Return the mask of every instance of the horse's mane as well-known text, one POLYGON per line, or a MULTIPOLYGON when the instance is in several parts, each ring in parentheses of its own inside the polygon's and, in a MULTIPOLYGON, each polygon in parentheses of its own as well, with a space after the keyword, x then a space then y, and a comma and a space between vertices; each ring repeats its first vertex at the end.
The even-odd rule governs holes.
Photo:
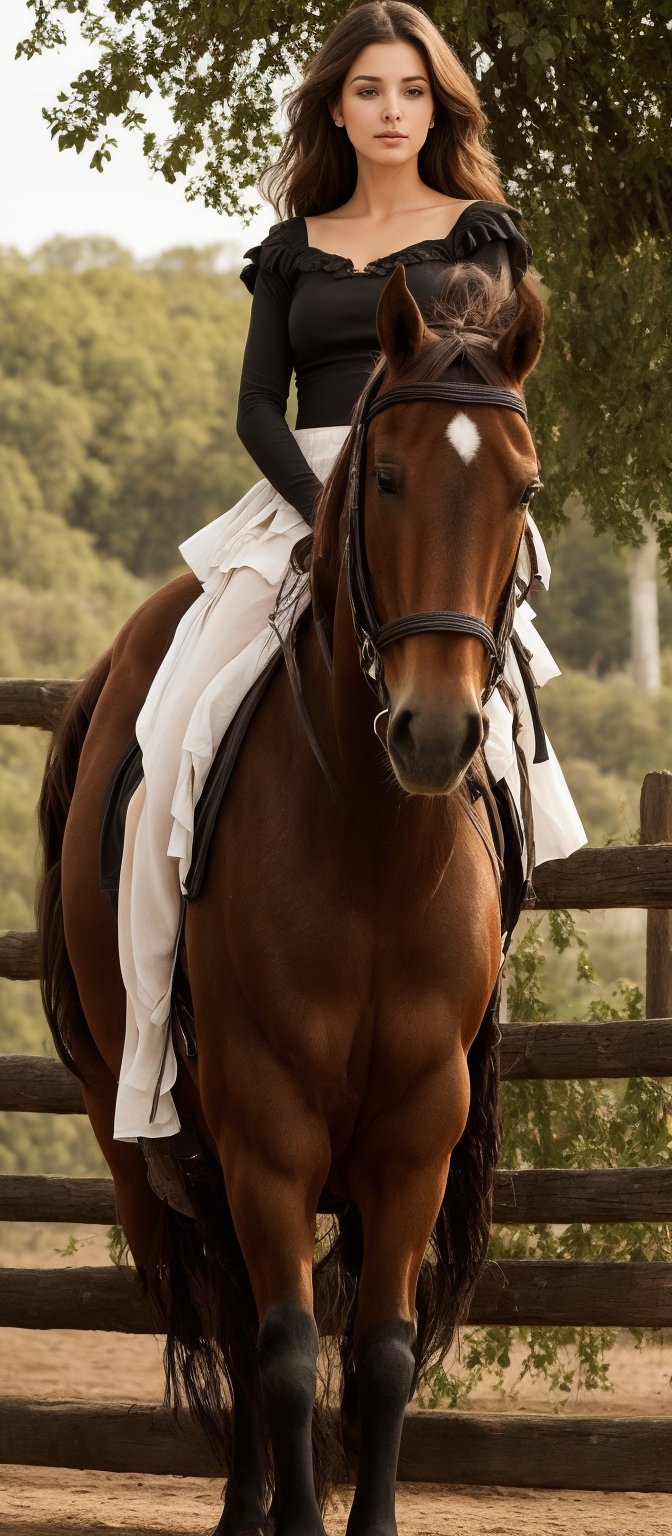
MULTIPOLYGON (((434 301, 423 346, 406 369, 395 372, 395 383, 429 381, 443 377, 451 367, 463 381, 511 387, 511 382, 499 362, 494 349, 526 301, 526 277, 514 292, 504 294, 499 280, 484 269, 471 263, 461 262, 451 267, 440 294, 434 301)), ((339 544, 339 523, 345 500, 351 443, 348 435, 323 486, 316 505, 311 558, 333 579, 337 574, 340 557, 339 544)), ((380 355, 353 409, 352 427, 359 422, 367 393, 375 378, 385 376, 386 360, 380 355)))

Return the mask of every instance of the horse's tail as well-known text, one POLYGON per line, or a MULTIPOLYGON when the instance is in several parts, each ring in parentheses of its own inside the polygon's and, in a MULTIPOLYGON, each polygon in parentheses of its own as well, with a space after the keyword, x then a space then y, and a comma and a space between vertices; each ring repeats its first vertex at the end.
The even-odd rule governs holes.
POLYGON ((38 805, 38 822, 42 859, 42 867, 36 895, 36 912, 40 984, 44 1009, 58 1055, 72 1073, 81 1076, 71 1049, 71 1042, 79 1027, 85 1031, 86 1024, 65 942, 61 895, 61 850, 82 748, 94 710, 110 671, 111 649, 88 672, 67 705, 52 738, 47 758, 38 805))
MULTIPOLYGON (((234 1229, 221 1173, 198 1189, 190 1183, 189 1192, 196 1211, 196 1220, 178 1213, 164 1201, 153 1260, 159 1279, 158 1308, 167 1339, 164 1356, 166 1405, 176 1414, 184 1405, 202 1429, 220 1466, 231 1469, 232 1441, 231 1407, 237 1388, 247 1402, 246 1412, 263 1424, 263 1411, 256 1362, 258 1319, 246 1266, 234 1229)), ((272 1467, 267 1447, 264 1470, 267 1496, 272 1489, 272 1467)))
POLYGON ((457 1327, 466 1320, 474 1290, 486 1258, 491 1226, 495 1172, 501 1145, 501 1117, 498 1043, 501 1037, 498 1023, 500 984, 499 979, 476 1038, 469 1051, 470 1104, 466 1128, 452 1152, 446 1190, 419 1279, 417 1302, 418 1317, 417 1374, 421 1373, 431 1361, 442 1361, 454 1340, 457 1327))

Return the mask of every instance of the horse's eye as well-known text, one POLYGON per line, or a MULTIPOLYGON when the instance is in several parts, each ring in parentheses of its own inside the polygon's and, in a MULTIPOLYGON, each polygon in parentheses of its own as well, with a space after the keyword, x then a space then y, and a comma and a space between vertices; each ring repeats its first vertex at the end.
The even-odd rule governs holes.
POLYGON ((526 488, 520 498, 520 505, 528 506, 536 492, 542 488, 543 482, 537 476, 526 488))
POLYGON ((378 490, 385 495, 394 495, 398 493, 399 487, 399 481, 398 472, 395 467, 380 465, 375 465, 375 474, 378 490))

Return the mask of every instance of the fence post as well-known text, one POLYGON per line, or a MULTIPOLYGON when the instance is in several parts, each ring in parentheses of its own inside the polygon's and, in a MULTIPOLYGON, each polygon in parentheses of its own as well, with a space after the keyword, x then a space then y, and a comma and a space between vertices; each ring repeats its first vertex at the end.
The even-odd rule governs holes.
MULTIPOLYGON (((646 1018, 672 1018, 672 911, 649 908, 647 917, 646 972, 646 1018)), ((672 843, 672 773, 662 770, 647 774, 643 782, 640 805, 640 835, 642 844, 672 843)))

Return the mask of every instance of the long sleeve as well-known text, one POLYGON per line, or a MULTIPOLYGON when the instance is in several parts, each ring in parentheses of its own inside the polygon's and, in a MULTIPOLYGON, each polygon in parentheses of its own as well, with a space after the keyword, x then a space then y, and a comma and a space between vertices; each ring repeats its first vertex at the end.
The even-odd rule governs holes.
POLYGON ((321 484, 305 458, 285 418, 293 366, 288 327, 291 285, 280 272, 259 268, 254 275, 253 298, 248 335, 243 358, 237 417, 237 434, 262 473, 279 493, 311 524, 314 505, 321 484))

